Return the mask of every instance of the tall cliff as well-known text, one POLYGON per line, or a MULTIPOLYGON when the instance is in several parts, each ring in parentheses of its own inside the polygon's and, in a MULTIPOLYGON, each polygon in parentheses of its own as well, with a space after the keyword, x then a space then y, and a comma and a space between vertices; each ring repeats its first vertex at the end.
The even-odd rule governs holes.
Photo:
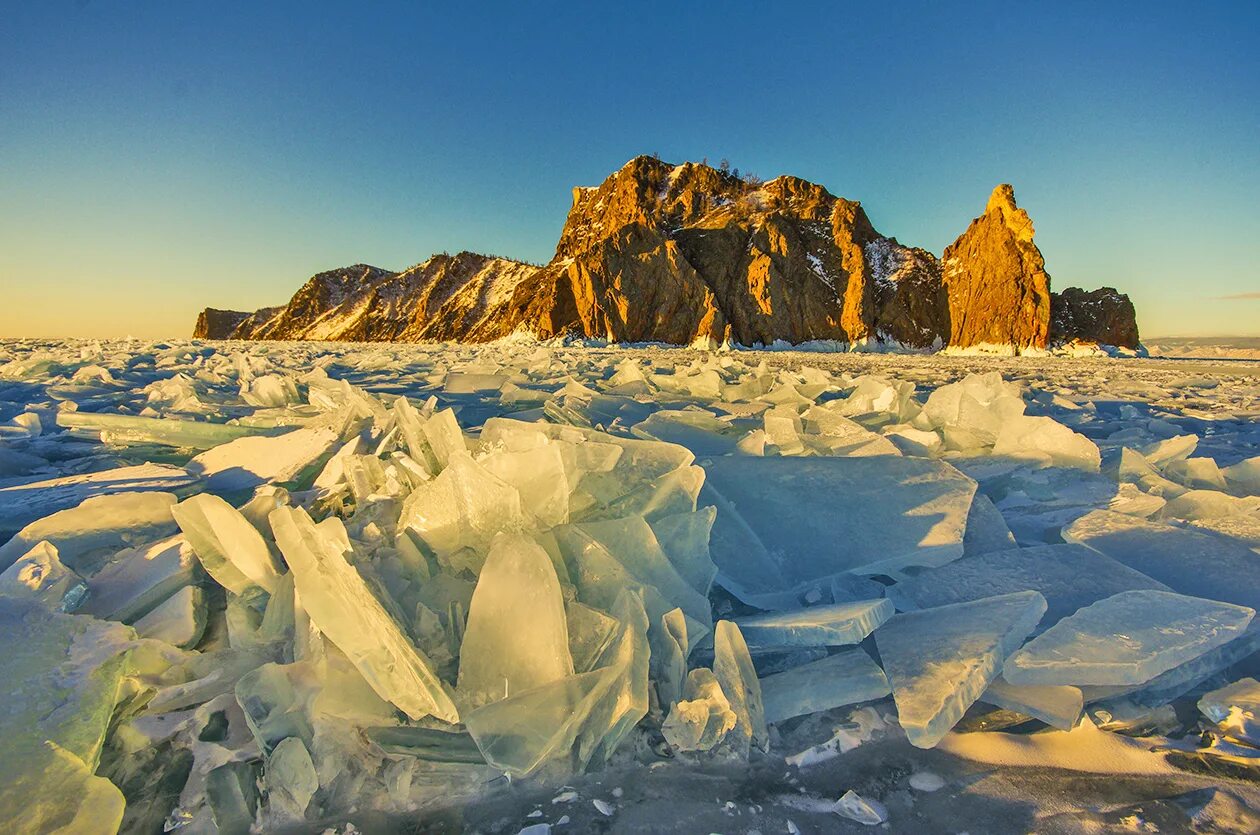
POLYGON ((763 183, 692 162, 674 166, 643 155, 632 160, 596 187, 574 189, 572 206, 551 261, 542 267, 470 253, 436 256, 400 274, 362 264, 322 273, 309 280, 286 305, 247 314, 207 310, 199 320, 197 335, 212 338, 380 341, 491 340, 522 331, 543 338, 572 334, 624 342, 655 341, 676 344, 725 340, 746 345, 827 340, 851 345, 880 342, 915 348, 993 344, 1025 349, 1047 346, 1051 305, 1048 280, 1027 213, 1016 206, 1011 186, 998 186, 985 211, 940 258, 877 232, 860 203, 833 195, 820 185, 787 175, 763 183))

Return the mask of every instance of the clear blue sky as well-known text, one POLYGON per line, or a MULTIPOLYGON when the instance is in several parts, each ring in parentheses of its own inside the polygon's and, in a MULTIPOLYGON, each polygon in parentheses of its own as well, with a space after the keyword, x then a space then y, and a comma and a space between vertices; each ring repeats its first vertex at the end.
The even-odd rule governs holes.
POLYGON ((1133 295, 1144 335, 1260 333, 1260 3, 987 3, 861 4, 839 3, 507 3, 503 4, 135 2, 41 0, 0 5, 0 335, 185 336, 203 305, 244 309, 283 302, 314 271, 362 261, 398 270, 436 251, 470 249, 545 262, 562 225, 573 185, 595 184, 635 154, 656 152, 669 161, 723 158, 764 177, 791 173, 821 182, 836 194, 862 201, 879 231, 939 253, 983 207, 992 185, 1008 180, 1033 218, 1054 286, 1113 284, 1133 295))

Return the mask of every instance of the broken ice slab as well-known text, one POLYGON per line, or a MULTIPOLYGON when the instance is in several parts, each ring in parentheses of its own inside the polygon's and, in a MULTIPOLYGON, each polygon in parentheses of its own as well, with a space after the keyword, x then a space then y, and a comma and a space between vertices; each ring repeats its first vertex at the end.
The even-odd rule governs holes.
POLYGON ((37 600, 52 609, 64 612, 72 612, 81 605, 88 592, 87 584, 79 575, 64 566, 60 560, 56 547, 47 541, 41 541, 0 574, 0 594, 37 600))
POLYGON ((1163 591, 1139 590, 1118 593, 1085 607, 1058 622, 1005 660, 1004 676, 1010 684, 1081 685, 1138 685, 1241 635, 1256 613, 1250 608, 1163 591))
POLYGON ((16 531, 51 514, 75 507, 91 498, 120 493, 157 491, 175 491, 193 484, 197 480, 182 469, 158 464, 141 464, 96 472, 49 479, 40 477, 8 481, 0 486, 0 535, 16 531))
POLYGON ((882 698, 890 694, 891 689, 883 670, 860 648, 849 648, 824 658, 760 679, 766 722, 777 723, 794 717, 882 698))
POLYGON ((113 623, 53 612, 35 601, 0 596, 0 631, 7 644, 0 656, 0 677, 6 684, 5 708, 0 711, 0 737, 3 741, 3 755, 0 759, 0 830, 14 833, 67 833, 114 832, 120 827, 124 806, 123 794, 106 779, 94 776, 126 671, 126 653, 135 636, 131 629, 113 623))
POLYGON ((104 559, 125 548, 165 537, 175 531, 175 521, 169 510, 176 500, 170 492, 118 492, 86 500, 75 508, 59 511, 27 525, 0 548, 0 568, 7 568, 17 559, 44 540, 54 545, 62 562, 74 571, 88 573, 96 570, 104 559))
POLYGON ((900 455, 903 451, 890 439, 872 432, 851 419, 825 407, 810 406, 802 416, 804 434, 800 440, 821 454, 851 456, 890 455, 900 455))
POLYGON ((994 706, 1030 716, 1060 730, 1070 730, 1075 727, 1081 716, 1084 704, 1082 692, 1079 688, 1071 686, 1039 685, 1012 685, 999 675, 984 692, 980 699, 994 706))
POLYGON ((718 621, 714 629, 714 651, 713 672, 736 717, 734 748, 737 752, 746 755, 750 745, 764 751, 768 750, 769 738, 761 687, 746 643, 737 624, 732 621, 718 621))
POLYGON ((89 595, 78 612, 129 623, 143 615, 182 588, 198 581, 201 577, 200 566, 191 548, 182 536, 175 536, 147 545, 121 551, 99 571, 88 579, 89 595))
POLYGON ((1098 448, 1091 440, 1048 417, 1019 415, 1003 419, 993 449, 993 455, 1017 458, 1031 457, 1054 466, 1076 468, 1097 473, 1100 467, 1100 453, 1098 448))
POLYGON ((1167 501, 1161 513, 1162 517, 1193 521, 1205 521, 1233 517, 1238 517, 1260 522, 1260 497, 1235 497, 1217 490, 1193 489, 1167 501))
POLYGON ((259 435, 274 435, 287 430, 281 428, 246 426, 232 424, 162 418, 155 418, 99 412, 62 411, 57 413, 57 424, 74 435, 88 435, 97 437, 105 443, 126 445, 149 444, 203 450, 241 438, 259 435))
MULTIPOLYGON (((669 443, 623 438, 586 428, 548 423, 528 423, 502 418, 487 420, 480 438, 483 444, 507 443, 517 438, 540 434, 552 440, 560 440, 577 445, 577 453, 585 463, 581 468, 584 472, 577 486, 592 497, 599 507, 606 507, 628 495, 644 489, 671 473, 689 466, 695 456, 684 447, 669 443), (592 454, 586 451, 592 447, 596 450, 592 454)), ((694 505, 684 510, 695 510, 694 505)))
POLYGON ((493 540, 473 593, 461 647, 457 693, 461 705, 466 711, 574 675, 562 591, 549 555, 537 544, 523 535, 501 533, 493 540))
POLYGON ((134 622, 134 628, 141 637, 157 639, 181 648, 190 648, 199 641, 206 627, 207 613, 202 590, 195 586, 185 586, 134 622))
POLYGON ((1226 686, 1207 693, 1198 700, 1198 708, 1203 715, 1220 726, 1223 733, 1232 738, 1243 740, 1255 746, 1260 746, 1260 682, 1253 678, 1243 678, 1226 686))
POLYGON ((1238 637, 1177 666, 1140 685, 1116 686, 1082 687, 1086 703, 1090 703, 1122 697, 1135 704, 1146 707, 1157 707, 1166 704, 1190 691, 1202 682, 1260 651, 1260 622, 1253 618, 1247 629, 1238 637))
POLYGON ((604 612, 576 601, 569 601, 566 606, 566 617, 569 636, 569 646, 575 673, 590 672, 616 636, 619 626, 616 620, 604 612))
POLYGON ((1024 590, 1035 590, 1046 598, 1048 609, 1037 631, 1043 631, 1080 608, 1122 591, 1146 589, 1169 591, 1168 587, 1139 572, 1081 545, 1059 544, 1013 549, 966 557, 939 568, 924 569, 888 588, 886 595, 900 611, 924 609, 1024 590))
POLYGON ((1140 447, 1139 453, 1153 466, 1163 466, 1173 461, 1187 458, 1194 452, 1200 439, 1195 435, 1188 434, 1171 437, 1140 447))
POLYGON ((1023 591, 894 616, 875 633, 875 641, 897 705, 899 721, 912 744, 921 748, 935 747, 996 678, 1006 657, 1031 633, 1046 610, 1046 600, 1036 591, 1023 591))
POLYGON ((777 612, 735 619, 749 647, 764 648, 790 646, 836 646, 860 643, 863 639, 894 614, 894 606, 890 600, 883 598, 872 600, 828 604, 791 611, 777 612))
POLYGON ((295 587, 313 624, 349 658, 380 697, 392 703, 414 720, 430 714, 446 722, 458 722, 458 713, 442 681, 437 676, 430 661, 419 652, 373 594, 355 568, 347 562, 338 537, 318 528, 303 509, 279 508, 269 516, 279 546, 294 575, 295 587))
POLYGON ((813 588, 826 587, 833 576, 847 573, 866 574, 886 573, 911 565, 941 565, 961 556, 967 519, 977 484, 946 463, 896 456, 792 459, 741 457, 705 459, 706 480, 700 500, 719 509, 709 548, 719 571, 719 582, 746 603, 766 609, 798 607, 801 595, 813 588))
POLYGON ((1256 572, 1256 554, 1244 544, 1208 534, 1099 509, 1079 518, 1062 530, 1065 541, 1085 545, 1162 583, 1178 593, 1255 608, 1260 608, 1260 572, 1256 572))
POLYGON ((1126 447, 1120 450, 1118 457, 1112 459, 1110 453, 1107 474, 1122 484, 1131 484, 1137 487, 1144 493, 1165 498, 1172 498, 1186 491, 1185 487, 1164 477, 1144 458, 1137 452, 1126 447))
POLYGON ((705 668, 698 668, 688 673, 681 699, 673 701, 661 729, 662 735, 674 749, 682 751, 708 751, 715 747, 737 725, 737 717, 713 672, 705 668))
POLYGON ((212 448, 194 457, 187 466, 188 472, 203 479, 207 490, 214 492, 234 492, 252 489, 267 482, 290 482, 308 474, 327 456, 333 452, 339 441, 337 433, 325 427, 307 427, 270 437, 262 436, 241 438, 212 448))
POLYGON ((208 573, 223 587, 234 594, 243 594, 256 586, 270 593, 276 586, 280 573, 266 543, 255 527, 238 511, 218 496, 203 492, 172 507, 171 511, 181 530, 208 573))

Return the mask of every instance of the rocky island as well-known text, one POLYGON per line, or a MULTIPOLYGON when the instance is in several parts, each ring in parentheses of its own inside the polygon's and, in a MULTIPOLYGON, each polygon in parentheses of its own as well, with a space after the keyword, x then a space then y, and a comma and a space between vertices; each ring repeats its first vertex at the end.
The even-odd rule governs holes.
POLYGON ((1018 354, 1076 342, 1130 349, 1140 347, 1134 309, 1128 297, 1112 288, 1051 292, 1043 257, 1033 241, 1033 222, 1006 183, 994 189, 984 211, 940 257, 877 232, 859 202, 835 196, 822 186, 790 175, 763 182, 698 163, 671 164, 640 155, 594 188, 574 188, 573 203, 551 261, 541 266, 468 252, 436 255, 401 273, 361 264, 316 274, 284 305, 248 312, 205 309, 196 320, 195 339, 488 342, 521 332, 538 338, 573 336, 631 343, 772 345, 828 341, 837 348, 942 349, 1018 354))

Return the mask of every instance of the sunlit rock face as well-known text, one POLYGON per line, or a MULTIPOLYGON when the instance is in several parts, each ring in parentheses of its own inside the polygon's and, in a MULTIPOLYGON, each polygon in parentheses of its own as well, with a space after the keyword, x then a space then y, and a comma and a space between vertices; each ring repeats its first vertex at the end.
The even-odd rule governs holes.
MULTIPOLYGON (((283 306, 247 314, 207 309, 198 320, 195 336, 203 338, 486 342, 519 333, 537 337, 575 336, 625 342, 773 344, 823 341, 838 347, 1035 349, 1047 347, 1051 304, 1043 259, 1032 241, 1033 224, 1006 184, 995 189, 986 210, 940 258, 877 232, 860 203, 834 195, 821 185, 787 175, 767 181, 695 163, 674 165, 640 155, 595 187, 574 189, 573 202, 551 261, 542 267, 473 253, 440 254, 400 274, 361 264, 315 275, 283 306)), ((1069 300, 1082 314, 1064 319, 1072 333, 1102 329, 1120 345, 1137 344, 1111 324, 1123 311, 1093 326, 1095 301, 1083 306, 1069 300)))
POLYGON ((1060 293, 1051 293, 1051 310, 1050 339, 1052 343, 1068 343, 1074 341, 1136 349, 1140 342, 1134 307, 1128 296, 1108 286, 1092 291, 1071 287, 1060 293))
POLYGON ((947 292, 950 322, 949 344, 956 347, 997 346, 1044 349, 1048 343, 1050 312, 1049 280, 1041 253, 1033 242, 1033 223, 1027 212, 1016 205, 1013 187, 1003 183, 994 189, 985 210, 943 254, 943 281, 947 292))

